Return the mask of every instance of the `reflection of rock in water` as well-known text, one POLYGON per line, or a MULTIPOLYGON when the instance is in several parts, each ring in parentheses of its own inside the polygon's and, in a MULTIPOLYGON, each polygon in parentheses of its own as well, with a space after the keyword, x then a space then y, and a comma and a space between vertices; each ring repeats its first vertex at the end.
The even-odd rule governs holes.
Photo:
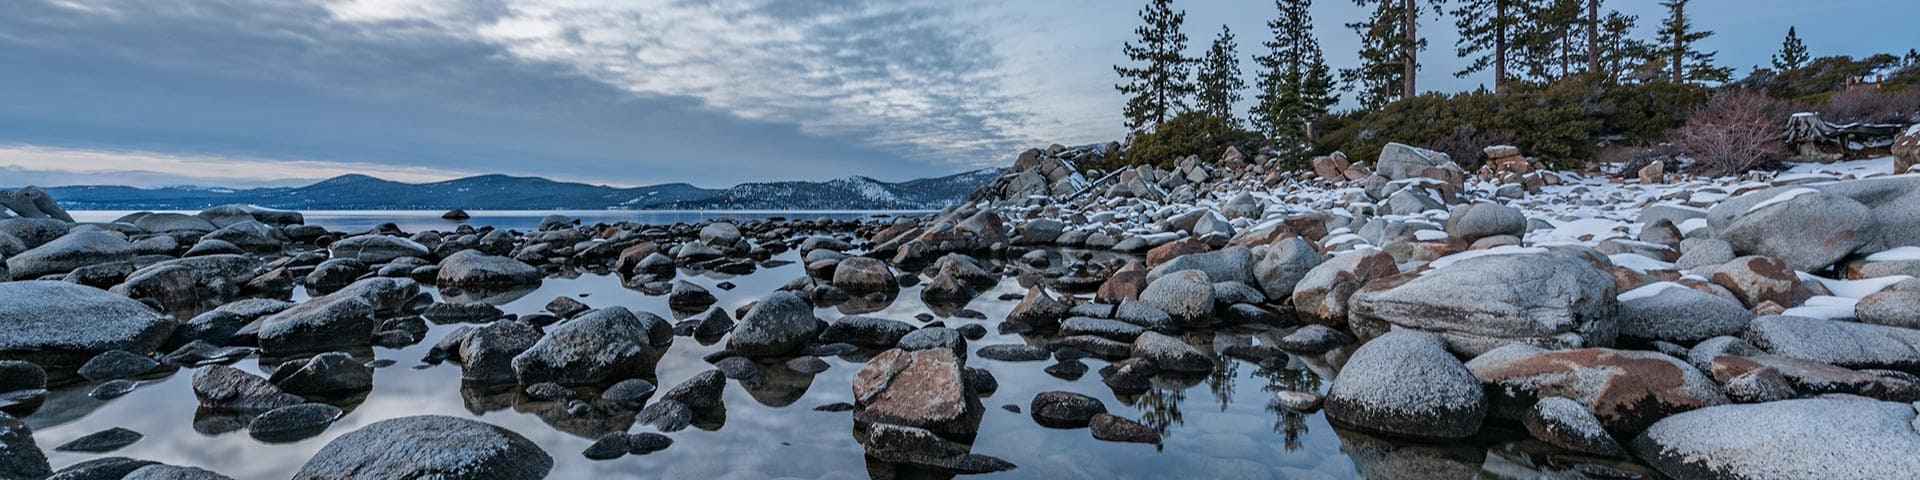
POLYGON ((856 315, 875 312, 883 310, 890 306, 898 297, 897 292, 878 298, 869 298, 865 296, 855 296, 835 306, 836 310, 845 315, 856 315))
POLYGON ((478 288, 462 288, 450 293, 443 289, 441 293, 446 303, 484 303, 499 306, 507 304, 520 299, 533 292, 539 287, 539 283, 517 285, 501 288, 488 287, 478 288))
POLYGON ((1486 454, 1484 449, 1468 445, 1423 443, 1378 437, 1335 426, 1334 430, 1341 443, 1341 451, 1350 457, 1362 477, 1372 480, 1424 479, 1475 479, 1482 469, 1486 454))
POLYGON ((338 352, 347 354, 354 360, 362 364, 367 364, 377 360, 372 346, 349 346, 311 352, 303 352, 270 356, 263 353, 257 357, 257 366, 263 375, 272 378, 281 367, 297 369, 302 367, 304 362, 320 354, 338 352))
POLYGON ((610 432, 626 432, 634 423, 634 415, 630 412, 611 412, 607 409, 591 406, 580 408, 570 406, 571 401, 545 401, 532 399, 524 396, 516 396, 515 411, 534 415, 556 430, 586 439, 596 439, 610 432))
POLYGON ((1489 427, 1479 438, 1491 435, 1512 440, 1488 448, 1483 471, 1501 478, 1663 478, 1651 468, 1625 460, 1592 456, 1566 450, 1532 438, 1522 430, 1489 427))
POLYGON ((34 431, 40 431, 74 421, 84 417, 108 403, 87 396, 93 384, 79 383, 50 389, 36 410, 32 410, 32 415, 15 414, 34 431))
POLYGON ((217 411, 200 406, 196 411, 192 425, 195 431, 204 435, 213 436, 243 430, 261 412, 249 413, 238 413, 217 411))
POLYGON ((518 394, 517 385, 512 384, 498 385, 490 385, 472 382, 462 382, 460 392, 465 408, 471 413, 478 415, 493 411, 504 409, 514 405, 518 394))
POLYGON ((785 407, 798 401, 809 389, 814 379, 814 375, 793 371, 784 360, 770 363, 755 363, 761 374, 738 381, 759 404, 772 407, 785 407))

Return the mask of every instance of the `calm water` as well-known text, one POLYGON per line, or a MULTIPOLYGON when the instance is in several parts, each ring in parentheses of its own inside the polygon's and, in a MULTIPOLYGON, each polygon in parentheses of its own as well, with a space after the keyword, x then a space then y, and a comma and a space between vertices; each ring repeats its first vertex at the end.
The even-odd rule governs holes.
MULTIPOLYGON (((345 232, 361 231, 386 223, 394 223, 404 231, 449 230, 460 224, 485 225, 525 231, 535 228, 543 217, 555 214, 564 215, 589 224, 628 221, 647 224, 693 223, 713 219, 736 219, 747 220, 783 217, 793 220, 827 218, 839 220, 868 218, 879 216, 914 216, 929 213, 925 211, 778 211, 722 210, 693 211, 687 210, 469 210, 470 220, 453 221, 440 218, 444 211, 342 211, 301 211, 307 223, 345 232)), ((79 222, 108 222, 136 211, 76 211, 71 213, 79 222)), ((178 211, 173 213, 194 214, 198 211, 178 211)))
MULTIPOLYGON (((241 479, 286 479, 330 440, 381 419, 423 414, 469 417, 510 428, 537 442, 557 461, 551 479, 866 478, 886 467, 869 464, 854 436, 851 412, 814 412, 814 406, 852 401, 850 381, 861 362, 827 357, 832 369, 812 377, 787 372, 751 389, 729 380, 723 425, 702 424, 670 435, 676 442, 665 451, 607 461, 589 461, 580 454, 601 432, 628 429, 632 418, 568 419, 556 404, 462 390, 459 365, 449 363, 416 370, 430 346, 458 325, 435 325, 422 343, 399 350, 374 348, 369 356, 398 363, 376 371, 374 390, 322 435, 290 443, 266 444, 211 418, 197 418, 189 370, 146 381, 133 393, 107 402, 87 398, 88 383, 59 388, 42 409, 26 418, 56 469, 102 455, 53 452, 52 447, 96 431, 123 426, 147 435, 142 441, 110 454, 207 468, 241 479)), ((1090 371, 1078 380, 1059 379, 1041 371, 1051 362, 1002 362, 973 356, 968 365, 989 369, 999 380, 1000 390, 982 399, 987 411, 972 451, 1009 460, 1020 468, 980 478, 1287 478, 1578 478, 1555 450, 1496 427, 1469 443, 1437 445, 1385 440, 1332 427, 1321 414, 1295 414, 1269 405, 1274 392, 1285 389, 1325 391, 1326 358, 1295 358, 1287 368, 1269 369, 1219 355, 1223 368, 1206 377, 1156 379, 1157 389, 1139 396, 1117 396, 1100 381, 1097 371, 1107 362, 1086 358, 1090 371), (1028 415, 999 408, 1010 403, 1026 411, 1033 396, 1051 390, 1075 391, 1101 399, 1111 412, 1163 429, 1162 446, 1095 441, 1087 429, 1056 430, 1038 426, 1028 415)), ((618 305, 674 318, 664 299, 625 289, 615 277, 586 274, 573 278, 549 278, 536 289, 501 306, 510 313, 534 313, 555 296, 578 296, 594 307, 618 305)), ((708 287, 730 311, 805 273, 795 262, 739 277, 682 271, 680 277, 708 287), (714 287, 723 280, 739 285, 730 291, 714 287)), ((678 336, 659 364, 656 377, 662 391, 710 367, 700 358, 723 347, 678 336)), ((978 322, 992 332, 1013 306, 998 295, 1024 292, 1011 277, 969 304, 989 320, 942 319, 951 327, 978 322)), ((1235 343, 1271 341, 1285 331, 1238 330, 1189 334, 1187 341, 1211 352, 1235 343)), ((891 305, 870 315, 921 325, 913 316, 930 310, 919 301, 919 287, 907 287, 891 305)), ((327 222, 424 222, 416 215, 310 216, 308 220, 341 229, 327 222)), ((968 347, 1010 343, 1044 344, 1045 338, 992 333, 968 347)), ((260 374, 258 359, 248 359, 235 366, 260 374)), ((830 321, 843 315, 835 309, 819 309, 818 316, 830 321)), ((796 260, 791 251, 776 259, 796 260)))

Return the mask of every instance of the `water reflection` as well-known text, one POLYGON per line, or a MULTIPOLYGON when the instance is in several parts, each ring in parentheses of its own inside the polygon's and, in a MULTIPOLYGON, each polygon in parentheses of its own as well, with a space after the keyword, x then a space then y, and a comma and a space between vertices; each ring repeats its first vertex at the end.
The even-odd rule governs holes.
MULTIPOLYGON (((25 417, 41 445, 56 445, 109 427, 129 427, 148 438, 113 454, 212 469, 237 478, 286 478, 329 440, 378 420, 431 413, 475 418, 520 432, 546 449, 557 461, 551 478, 951 478, 951 474, 904 466, 868 456, 848 411, 815 411, 818 406, 851 402, 851 380, 873 349, 820 356, 829 368, 814 375, 796 371, 782 359, 756 362, 757 374, 727 382, 723 408, 693 412, 691 428, 670 433, 674 446, 658 452, 609 461, 591 461, 579 454, 599 435, 614 431, 655 431, 628 410, 602 407, 598 389, 577 388, 571 401, 535 400, 514 387, 463 383, 459 364, 422 364, 432 344, 465 325, 430 325, 419 344, 348 352, 357 360, 392 362, 394 367, 376 369, 372 393, 322 400, 348 411, 337 423, 310 437, 263 441, 242 433, 250 417, 202 412, 191 390, 192 369, 146 379, 131 394, 106 402, 85 395, 97 384, 81 383, 55 388, 40 409, 25 417)), ((1118 395, 1095 374, 1060 377, 1044 371, 1054 362, 1005 362, 973 356, 966 365, 987 370, 998 379, 999 389, 985 399, 977 434, 955 444, 969 452, 1005 459, 1019 468, 987 478, 1499 478, 1580 475, 1602 466, 1625 472, 1646 472, 1636 465, 1574 457, 1512 433, 1441 445, 1387 439, 1331 427, 1319 413, 1298 413, 1272 405, 1273 394, 1287 390, 1324 393, 1328 377, 1344 360, 1346 350, 1315 357, 1284 356, 1261 363, 1225 354, 1234 345, 1269 345, 1286 330, 1235 329, 1186 333, 1181 338, 1212 357, 1220 368, 1203 375, 1156 374, 1143 393, 1118 395), (1160 445, 1111 443, 1094 440, 1086 429, 1049 430, 1001 406, 1025 407, 1035 395, 1057 389, 1100 398, 1112 413, 1146 424, 1164 436, 1160 445)), ((920 300, 929 278, 905 274, 902 290, 884 299, 857 298, 815 311, 825 322, 856 313, 924 326, 923 313, 953 329, 976 324, 988 333, 968 342, 971 349, 998 344, 1046 345, 1045 333, 1001 333, 999 324, 1018 301, 1000 298, 1025 293, 1021 279, 1008 277, 967 301, 936 307, 920 300)), ((556 296, 574 297, 594 307, 618 305, 684 320, 694 313, 670 311, 665 298, 622 287, 621 280, 604 272, 572 271, 512 292, 461 292, 446 298, 493 303, 509 314, 535 314, 556 296)), ((806 273, 795 252, 785 252, 746 276, 682 269, 678 277, 706 288, 719 299, 714 307, 730 313, 806 273), (738 288, 717 288, 723 280, 738 288)), ((653 383, 666 389, 713 367, 701 358, 725 348, 718 338, 677 337, 661 354, 653 383)), ((237 362, 236 367, 265 377, 289 357, 237 362)), ((48 452, 54 466, 66 466, 96 457, 86 453, 48 452)), ((1125 258, 1103 253, 1092 262, 1115 265, 1125 258)), ((1089 357, 1080 361, 1095 372, 1110 362, 1089 357)))

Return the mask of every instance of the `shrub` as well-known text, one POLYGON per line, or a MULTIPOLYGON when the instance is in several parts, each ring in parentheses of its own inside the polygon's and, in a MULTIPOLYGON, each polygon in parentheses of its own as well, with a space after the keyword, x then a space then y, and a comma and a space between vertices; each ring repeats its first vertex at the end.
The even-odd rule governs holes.
POLYGON ((1670 142, 1681 156, 1692 159, 1691 169, 1699 174, 1720 176, 1744 173, 1783 154, 1785 128, 1783 119, 1790 115, 1790 108, 1783 102, 1764 95, 1742 91, 1732 91, 1717 96, 1690 116, 1684 125, 1671 133, 1670 142))
POLYGON ((1913 89, 1888 89, 1852 88, 1836 92, 1827 97, 1820 111, 1824 120, 1836 123, 1913 123, 1916 112, 1920 112, 1920 92, 1913 89))
POLYGON ((1259 143, 1259 134, 1237 126, 1232 119, 1195 111, 1182 113, 1155 127, 1152 131, 1136 134, 1130 146, 1120 155, 1112 158, 1119 161, 1099 166, 1104 169, 1137 165, 1152 165, 1162 168, 1170 168, 1181 159, 1189 155, 1200 155, 1204 160, 1211 161, 1228 146, 1237 147, 1250 155, 1259 143))

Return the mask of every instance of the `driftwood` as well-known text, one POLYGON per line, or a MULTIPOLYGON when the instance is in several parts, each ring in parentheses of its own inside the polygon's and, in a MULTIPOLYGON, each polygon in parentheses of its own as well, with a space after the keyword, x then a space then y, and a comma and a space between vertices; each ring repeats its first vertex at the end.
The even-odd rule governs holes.
POLYGON ((1803 112, 1792 115, 1787 122, 1784 142, 1795 149, 1798 156, 1824 162, 1837 160, 1847 155, 1851 143, 1873 144, 1877 140, 1890 141, 1907 126, 1899 124, 1877 124, 1859 123, 1837 124, 1825 121, 1817 113, 1803 112))

